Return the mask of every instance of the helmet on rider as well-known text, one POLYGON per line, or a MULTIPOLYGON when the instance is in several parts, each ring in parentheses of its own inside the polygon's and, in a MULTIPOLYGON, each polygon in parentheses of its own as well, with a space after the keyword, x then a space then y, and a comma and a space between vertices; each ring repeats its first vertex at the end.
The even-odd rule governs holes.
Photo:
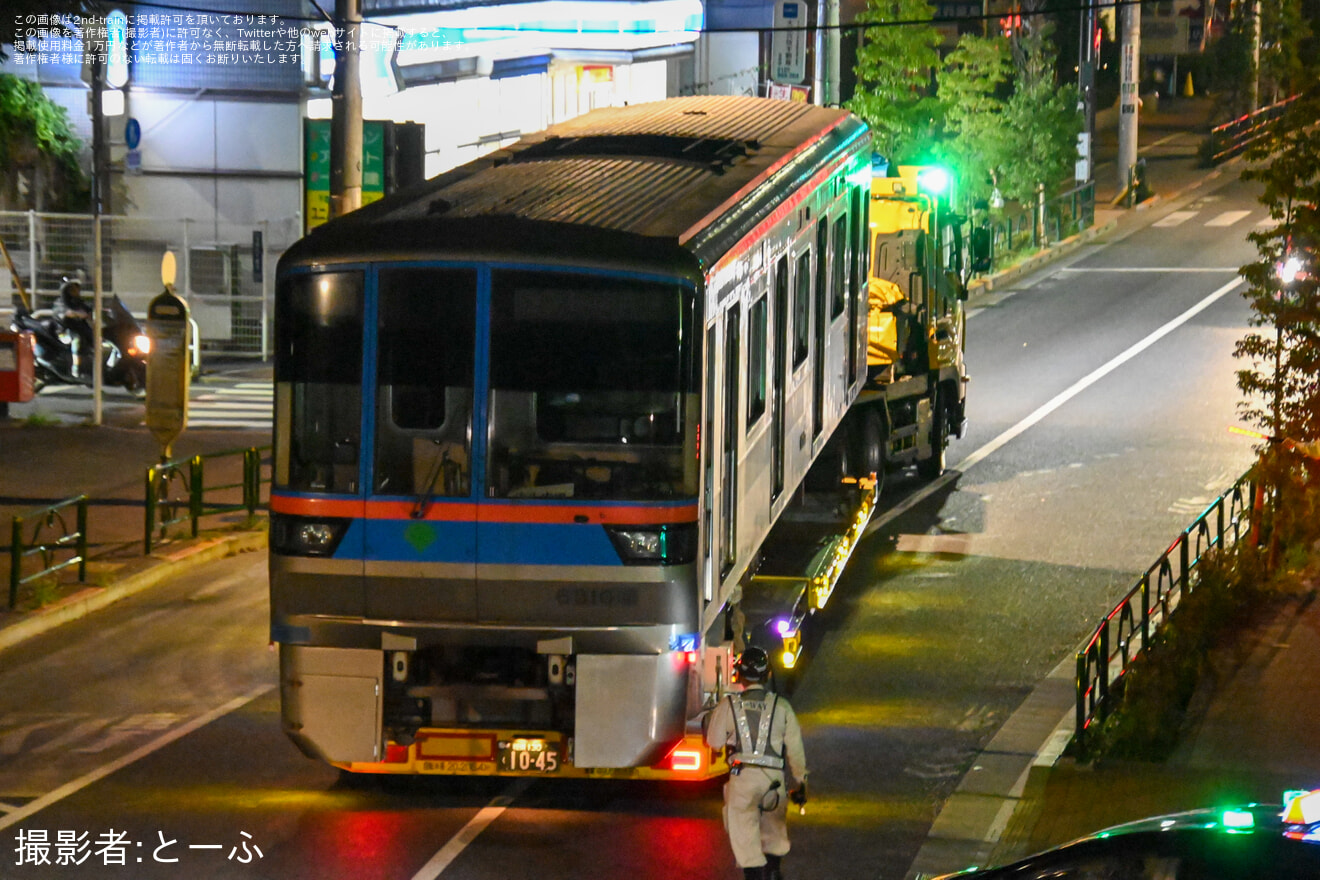
POLYGON ((770 667, 769 656, 765 650, 756 646, 748 646, 738 658, 734 666, 735 679, 739 682, 745 684, 759 684, 764 682, 768 676, 770 667))

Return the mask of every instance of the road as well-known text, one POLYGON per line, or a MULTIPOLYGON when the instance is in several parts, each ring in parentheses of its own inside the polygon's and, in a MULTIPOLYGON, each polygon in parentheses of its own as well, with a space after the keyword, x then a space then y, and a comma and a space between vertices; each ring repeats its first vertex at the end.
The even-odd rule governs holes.
MULTIPOLYGON (((1265 217, 1247 186, 1229 181, 1193 200, 1158 206, 1120 240, 1090 247, 978 305, 969 320, 970 432, 950 449, 950 474, 928 487, 910 476, 889 481, 885 505, 825 616, 793 698, 806 732, 814 795, 806 817, 792 817, 794 851, 784 863, 788 877, 900 879, 905 875, 944 799, 980 759, 980 750, 1039 681, 1070 654, 1098 619, 1183 526, 1250 464, 1250 445, 1225 429, 1236 420, 1233 348, 1250 315, 1231 284, 1236 267, 1254 256, 1244 234, 1265 217)), ((344 783, 333 770, 301 757, 279 732, 274 656, 266 646, 264 556, 238 556, 0 655, 0 829, 10 843, 0 877, 439 879, 737 878, 720 826, 718 788, 575 782, 419 779, 389 785, 344 783), (19 830, 48 838, 47 857, 54 863, 61 833, 86 860, 80 867, 24 864, 19 830)))

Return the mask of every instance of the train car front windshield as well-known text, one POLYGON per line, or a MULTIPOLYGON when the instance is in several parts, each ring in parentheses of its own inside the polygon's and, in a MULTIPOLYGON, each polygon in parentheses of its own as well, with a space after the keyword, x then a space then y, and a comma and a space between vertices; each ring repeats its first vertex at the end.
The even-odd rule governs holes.
POLYGON ((557 498, 627 500, 667 500, 697 495, 694 297, 676 285, 610 277, 547 272, 506 270, 493 273, 490 341, 490 415, 487 492, 491 498, 557 498))
POLYGON ((277 294, 276 355, 275 363, 276 407, 274 480, 276 487, 295 491, 334 494, 358 494, 358 452, 360 445, 364 286, 362 272, 329 272, 291 277, 281 285, 277 294))
POLYGON ((697 310, 695 292, 679 283, 579 272, 382 265, 375 273, 374 340, 363 340, 367 311, 362 271, 320 272, 287 276, 277 291, 277 487, 298 492, 359 495, 364 341, 375 351, 370 495, 439 498, 470 498, 477 475, 474 455, 484 456, 479 497, 515 500, 665 501, 697 496, 697 310), (488 292, 485 443, 474 444, 479 307, 484 279, 488 292))

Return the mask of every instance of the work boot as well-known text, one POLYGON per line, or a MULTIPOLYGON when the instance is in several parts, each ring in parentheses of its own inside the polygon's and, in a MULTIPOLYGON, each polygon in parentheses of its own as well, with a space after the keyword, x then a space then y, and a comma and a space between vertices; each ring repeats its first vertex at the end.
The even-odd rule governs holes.
POLYGON ((746 867, 742 868, 744 880, 764 880, 766 868, 765 866, 758 866, 756 867, 746 867))
POLYGON ((781 869, 782 856, 776 855, 766 854, 767 863, 765 867, 764 880, 783 880, 783 875, 781 869))

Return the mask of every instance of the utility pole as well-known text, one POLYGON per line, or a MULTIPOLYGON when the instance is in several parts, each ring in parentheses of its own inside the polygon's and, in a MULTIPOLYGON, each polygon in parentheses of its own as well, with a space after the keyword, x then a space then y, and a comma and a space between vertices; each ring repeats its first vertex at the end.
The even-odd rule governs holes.
POLYGON ((102 17, 99 28, 100 40, 94 40, 86 50, 91 52, 91 82, 93 154, 92 194, 93 252, 92 282, 93 286, 92 351, 81 355, 92 364, 93 417, 92 424, 100 426, 103 419, 102 397, 103 383, 103 369, 101 353, 103 341, 102 305, 103 301, 102 214, 111 211, 108 152, 102 103, 106 82, 106 54, 108 50, 108 36, 106 21, 102 17))
POLYGON ((1096 29, 1096 12, 1093 0, 1086 0, 1081 11, 1079 43, 1079 88, 1084 118, 1085 153, 1083 160, 1086 164, 1086 173, 1079 183, 1093 179, 1094 161, 1093 163, 1096 107, 1095 83, 1097 62, 1096 29))
POLYGON ((1252 4, 1252 62, 1249 89, 1250 111, 1254 112, 1260 107, 1259 96, 1259 79, 1261 36, 1261 7, 1260 0, 1255 0, 1252 4))
POLYGON ((1137 0, 1123 0, 1121 7, 1122 54, 1120 64, 1120 107, 1117 173, 1120 191, 1127 191, 1132 182, 1132 170, 1136 163, 1138 151, 1138 106, 1141 6, 1137 0))
POLYGON ((819 0, 817 8, 817 24, 815 32, 815 67, 814 102, 820 106, 837 107, 840 103, 839 91, 840 69, 840 41, 839 0, 819 0))
POLYGON ((335 68, 332 89, 332 110, 330 156, 330 213, 332 218, 352 212, 361 206, 363 134, 361 92, 359 70, 361 15, 360 0, 335 0, 335 68))

